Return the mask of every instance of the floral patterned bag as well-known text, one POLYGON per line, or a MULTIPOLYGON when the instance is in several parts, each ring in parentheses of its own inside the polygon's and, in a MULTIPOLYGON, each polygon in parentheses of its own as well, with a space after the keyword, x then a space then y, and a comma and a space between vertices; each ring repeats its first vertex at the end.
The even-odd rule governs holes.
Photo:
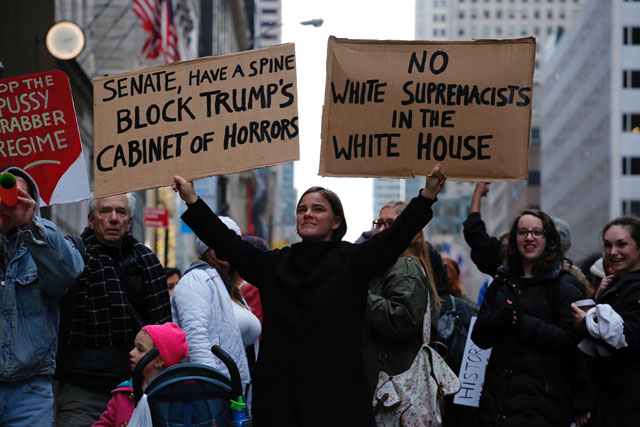
POLYGON ((390 376, 385 372, 380 372, 373 403, 375 411, 376 426, 423 426, 436 427, 442 424, 441 402, 444 396, 457 393, 461 386, 459 379, 439 354, 428 345, 430 338, 430 310, 428 306, 423 322, 423 344, 409 369, 398 375, 390 376))

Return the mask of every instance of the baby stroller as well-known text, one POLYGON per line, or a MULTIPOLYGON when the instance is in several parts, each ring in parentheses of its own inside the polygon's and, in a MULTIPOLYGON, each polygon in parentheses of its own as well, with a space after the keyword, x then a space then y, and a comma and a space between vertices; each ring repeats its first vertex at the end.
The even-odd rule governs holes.
MULTIPOLYGON (((154 427, 241 427, 253 427, 252 421, 243 416, 247 411, 231 409, 242 409, 243 403, 241 378, 237 367, 230 355, 216 345, 211 350, 226 366, 230 374, 230 379, 216 369, 201 364, 181 363, 164 370, 149 383, 145 391, 154 427)), ((143 395, 142 386, 142 373, 147 364, 160 353, 153 347, 135 366, 132 376, 134 395, 136 406, 143 395)))

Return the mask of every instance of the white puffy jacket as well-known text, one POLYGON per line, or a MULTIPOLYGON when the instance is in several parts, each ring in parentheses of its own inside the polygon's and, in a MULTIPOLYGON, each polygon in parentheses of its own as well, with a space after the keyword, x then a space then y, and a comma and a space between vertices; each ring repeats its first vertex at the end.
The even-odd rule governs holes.
POLYGON ((212 345, 218 345, 230 355, 238 366, 244 391, 250 382, 250 377, 245 350, 240 332, 234 316, 233 303, 223 281, 215 269, 203 261, 195 261, 180 280, 171 298, 171 305, 173 321, 178 324, 186 334, 189 348, 189 355, 186 361, 190 363, 198 363, 213 367, 223 373, 229 375, 227 368, 211 351, 212 345))

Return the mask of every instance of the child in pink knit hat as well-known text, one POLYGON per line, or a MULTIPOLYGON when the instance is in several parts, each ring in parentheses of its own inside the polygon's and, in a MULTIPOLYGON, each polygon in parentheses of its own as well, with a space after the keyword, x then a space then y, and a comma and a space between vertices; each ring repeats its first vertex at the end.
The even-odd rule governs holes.
MULTIPOLYGON (((186 339, 186 335, 177 324, 170 322, 160 325, 148 325, 142 328, 135 338, 134 347, 129 353, 130 367, 132 371, 143 356, 154 347, 158 349, 160 355, 150 361, 143 371, 143 381, 142 385, 143 390, 155 376, 163 370, 178 363, 188 356, 188 345, 186 339)), ((135 408, 133 393, 132 381, 128 380, 122 383, 112 391, 112 396, 107 409, 101 416, 100 420, 93 424, 93 426, 106 427, 116 427, 128 424, 135 408)))

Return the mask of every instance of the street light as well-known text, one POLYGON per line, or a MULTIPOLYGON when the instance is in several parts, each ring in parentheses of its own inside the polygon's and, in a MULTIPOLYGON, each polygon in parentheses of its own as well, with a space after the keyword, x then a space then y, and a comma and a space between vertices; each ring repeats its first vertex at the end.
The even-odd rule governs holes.
MULTIPOLYGON (((284 24, 282 21, 277 23, 272 23, 263 31, 259 34, 256 34, 253 39, 252 44, 249 49, 253 48, 254 49, 260 47, 259 42, 271 32, 275 29, 282 27, 284 24)), ((312 26, 317 28, 323 25, 324 21, 321 17, 309 20, 300 22, 300 25, 308 26, 312 26)))
POLYGON ((301 25, 310 25, 316 27, 316 28, 322 26, 324 21, 320 18, 316 18, 318 19, 314 19, 300 22, 301 25))

